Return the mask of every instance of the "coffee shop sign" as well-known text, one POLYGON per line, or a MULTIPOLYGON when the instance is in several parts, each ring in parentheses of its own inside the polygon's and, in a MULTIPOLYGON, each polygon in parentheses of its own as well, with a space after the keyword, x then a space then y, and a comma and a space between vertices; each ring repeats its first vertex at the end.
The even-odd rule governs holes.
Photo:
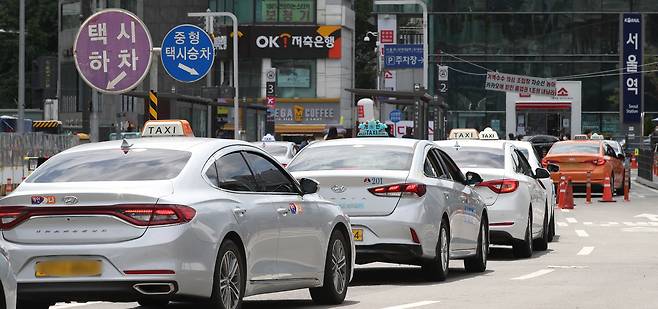
POLYGON ((336 109, 320 107, 315 107, 311 108, 300 105, 295 105, 291 107, 286 107, 276 108, 275 113, 275 117, 277 121, 293 121, 297 122, 310 121, 318 121, 331 120, 336 117, 335 110, 336 109))

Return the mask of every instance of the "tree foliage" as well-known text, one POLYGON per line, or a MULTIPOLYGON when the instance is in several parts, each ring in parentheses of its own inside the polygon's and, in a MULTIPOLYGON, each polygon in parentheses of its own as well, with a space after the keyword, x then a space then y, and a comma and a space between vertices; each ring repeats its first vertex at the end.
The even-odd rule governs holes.
MULTIPOLYGON (((30 79, 32 68, 32 62, 41 56, 57 56, 58 24, 57 15, 58 0, 26 0, 26 19, 25 23, 27 32, 26 41, 26 60, 25 64, 26 74, 26 104, 29 108, 29 95, 30 79)), ((16 103, 18 96, 18 46, 19 38, 18 34, 6 33, 0 33, 0 108, 16 108, 16 103)), ((16 31, 19 29, 19 0, 0 0, 0 29, 16 31)))

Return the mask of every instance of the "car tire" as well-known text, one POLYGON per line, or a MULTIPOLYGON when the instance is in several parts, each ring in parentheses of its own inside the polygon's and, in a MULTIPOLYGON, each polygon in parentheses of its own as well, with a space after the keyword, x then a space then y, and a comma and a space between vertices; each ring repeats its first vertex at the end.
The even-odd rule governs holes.
POLYGON ((140 307, 147 308, 162 308, 168 305, 169 301, 169 300, 148 299, 141 299, 143 300, 138 300, 138 305, 139 303, 140 307))
POLYGON ((549 242, 553 242, 556 234, 556 225, 554 217, 554 213, 551 213, 551 216, 549 226, 549 235, 548 240, 549 242))
POLYGON ((435 257, 431 260, 426 262, 422 265, 422 271, 425 277, 429 280, 438 282, 445 281, 448 275, 449 269, 450 238, 448 220, 442 220, 440 226, 435 257))
POLYGON ((538 239, 534 240, 533 247, 534 251, 546 251, 548 248, 549 236, 550 232, 549 231, 548 209, 546 206, 545 215, 543 220, 542 231, 542 237, 538 239))
POLYGON ((213 288, 210 302, 211 308, 226 309, 240 309, 242 305, 246 284, 246 275, 244 261, 241 251, 237 245, 232 240, 228 239, 221 244, 218 256, 216 261, 213 282, 213 288), (226 286, 221 286, 222 281, 228 282, 226 286))
POLYGON ((513 239, 513 255, 517 258, 527 258, 531 257, 533 252, 532 229, 532 210, 529 211, 525 235, 523 240, 513 239))
POLYGON ((350 243, 346 240, 344 235, 339 230, 334 230, 329 241, 325 263, 323 287, 309 289, 311 297, 314 303, 325 305, 334 305, 343 303, 346 296, 349 282, 349 278, 351 271, 351 260, 350 243))
POLYGON ((478 237, 476 255, 472 257, 464 259, 464 265, 466 272, 485 272, 487 265, 488 254, 489 248, 489 242, 488 221, 486 217, 483 217, 481 221, 479 234, 478 237))
POLYGON ((18 309, 48 309, 52 304, 53 303, 43 302, 22 301, 18 301, 16 307, 18 309))

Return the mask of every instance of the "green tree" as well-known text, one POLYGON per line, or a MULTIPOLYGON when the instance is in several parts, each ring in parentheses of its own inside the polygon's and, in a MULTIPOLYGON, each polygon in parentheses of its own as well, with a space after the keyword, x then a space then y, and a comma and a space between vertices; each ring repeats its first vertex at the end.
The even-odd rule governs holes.
MULTIPOLYGON (((30 83, 30 76, 32 76, 32 62, 41 56, 57 56, 58 24, 57 15, 58 0, 26 0, 26 60, 25 64, 26 74, 26 106, 29 107, 30 83)), ((0 33, 0 108, 16 108, 16 103, 18 96, 18 34, 0 33)), ((0 29, 19 30, 19 0, 1 0, 0 5, 0 29)))
POLYGON ((363 38, 365 37, 368 31, 376 31, 373 20, 372 12, 373 8, 373 0, 357 0, 355 3, 356 24, 355 53, 355 88, 375 89, 377 69, 375 46, 376 38, 371 37, 370 42, 364 42, 363 38))

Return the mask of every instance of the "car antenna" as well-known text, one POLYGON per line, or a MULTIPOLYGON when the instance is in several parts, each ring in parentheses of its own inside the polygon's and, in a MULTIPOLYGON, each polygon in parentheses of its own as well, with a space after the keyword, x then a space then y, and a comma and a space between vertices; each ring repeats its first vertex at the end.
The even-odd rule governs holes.
POLYGON ((121 149, 126 155, 130 150, 130 149, 133 145, 134 144, 129 144, 125 138, 124 138, 121 145, 121 149))

